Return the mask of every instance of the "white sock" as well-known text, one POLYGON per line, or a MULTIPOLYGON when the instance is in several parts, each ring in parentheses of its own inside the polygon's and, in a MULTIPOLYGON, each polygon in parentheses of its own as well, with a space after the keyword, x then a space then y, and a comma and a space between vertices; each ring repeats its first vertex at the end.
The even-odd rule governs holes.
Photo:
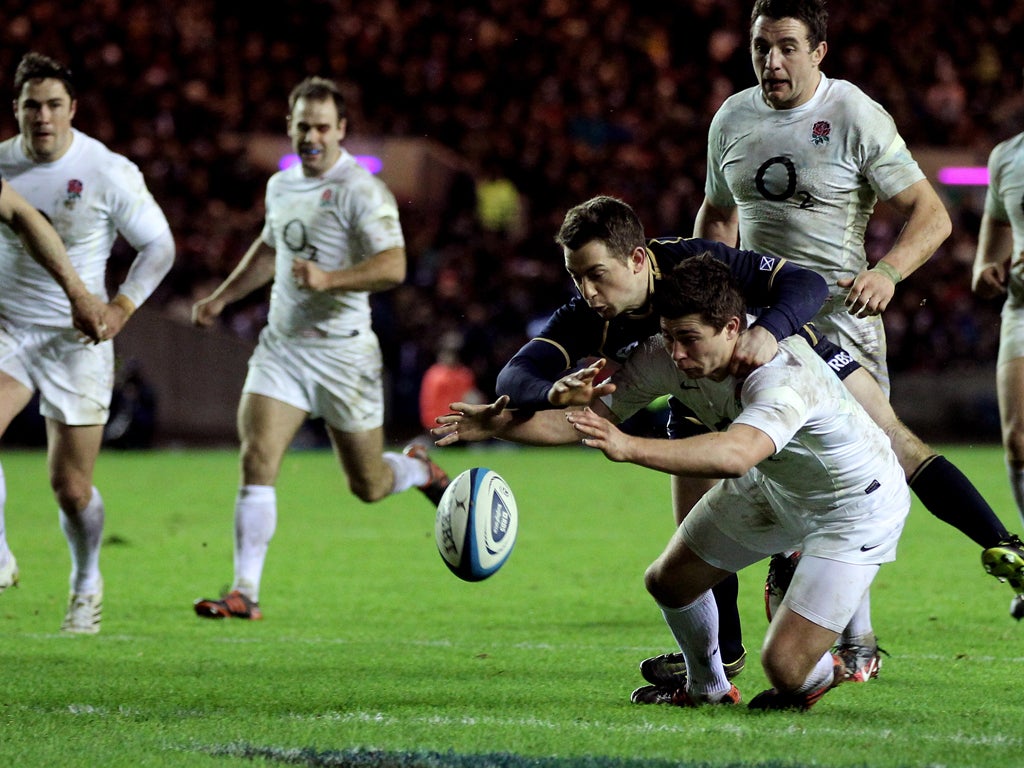
POLYGON ((803 684, 797 689, 796 693, 804 693, 816 690, 821 687, 832 682, 834 673, 834 663, 832 653, 825 653, 819 660, 803 684))
POLYGON ((258 602, 261 577, 269 544, 275 531, 277 518, 276 491, 274 486, 245 485, 240 488, 236 498, 235 515, 234 582, 231 589, 241 592, 254 602, 258 602))
POLYGON ((717 606, 709 589, 690 604, 681 608, 674 609, 660 606, 665 619, 684 656, 687 669, 687 692, 699 697, 712 697, 729 692, 731 685, 725 675, 718 642, 719 620, 717 606))
POLYGON ((394 479, 391 494, 400 493, 410 488, 424 486, 430 479, 429 469, 423 461, 393 452, 384 452, 381 457, 392 468, 394 479))
POLYGON ((97 489, 93 486, 90 501, 77 515, 68 515, 63 510, 59 511, 60 524, 68 543, 72 564, 71 574, 69 580, 71 592, 78 594, 95 594, 101 590, 102 582, 99 566, 99 559, 105 515, 104 503, 97 489))
POLYGON ((1012 494, 1017 506, 1018 514, 1024 525, 1024 467, 1018 467, 1007 463, 1007 467, 1012 494))
POLYGON ((869 646, 875 645, 876 641, 872 626, 870 608, 870 592, 865 592, 863 599, 841 635, 839 642, 846 644, 851 644, 869 646))
POLYGON ((6 563, 11 554, 6 538, 5 519, 6 487, 6 483, 2 465, 0 463, 0 563, 6 563))

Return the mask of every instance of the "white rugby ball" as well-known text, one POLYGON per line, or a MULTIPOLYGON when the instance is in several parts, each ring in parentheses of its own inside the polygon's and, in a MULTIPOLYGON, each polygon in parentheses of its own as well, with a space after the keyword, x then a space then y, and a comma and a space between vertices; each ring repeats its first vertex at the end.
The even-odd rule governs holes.
POLYGON ((435 538, 440 555, 450 570, 462 580, 473 582, 488 578, 503 565, 511 553, 516 539, 518 523, 517 505, 510 487, 500 475, 484 466, 466 470, 453 479, 445 491, 438 506, 435 524, 435 538))

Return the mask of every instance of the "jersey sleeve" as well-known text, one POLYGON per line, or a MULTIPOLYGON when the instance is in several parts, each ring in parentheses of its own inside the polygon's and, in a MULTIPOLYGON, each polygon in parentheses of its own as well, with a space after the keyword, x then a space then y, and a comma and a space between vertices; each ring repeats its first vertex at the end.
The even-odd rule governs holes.
POLYGON ((993 220, 1005 223, 1010 221, 1009 214, 1005 205, 1001 191, 1001 187, 1003 163, 1003 153, 1007 146, 1005 142, 996 146, 990 153, 987 164, 989 177, 989 185, 986 190, 984 205, 984 213, 990 216, 993 220))
POLYGON ((826 281, 814 271, 800 267, 784 259, 755 252, 735 249, 719 242, 694 238, 682 242, 694 252, 707 252, 728 266, 749 308, 758 311, 757 324, 769 331, 778 341, 793 334, 815 317, 829 295, 826 281))
POLYGON ((112 197, 110 204, 111 215, 117 230, 136 251, 153 242, 170 229, 166 217, 148 189, 142 174, 135 164, 123 157, 114 154, 107 170, 109 177, 106 188, 112 197))
POLYGON ((366 174, 364 178, 359 178, 348 191, 347 198, 354 228, 358 235, 360 244, 366 257, 396 248, 404 248, 405 244, 400 224, 398 207, 395 198, 388 188, 378 179, 366 174))
POLYGON ((496 378, 496 393, 510 396, 512 407, 538 409, 553 407, 546 398, 550 387, 558 378, 596 346, 600 332, 595 330, 598 324, 603 328, 604 322, 578 298, 555 311, 537 337, 524 345, 502 369, 496 378))
POLYGON ((511 407, 536 410, 552 407, 547 398, 551 385, 568 366, 564 351, 542 339, 533 339, 521 348, 506 364, 497 375, 495 388, 498 395, 509 395, 511 407))
POLYGON ((762 367, 749 376, 741 389, 742 412, 733 420, 733 424, 745 424, 763 432, 773 441, 776 454, 785 447, 807 421, 808 405, 796 388, 762 367))
POLYGON ((724 114, 727 104, 714 115, 708 134, 705 195, 710 203, 717 208, 730 209, 736 207, 736 202, 726 180, 724 170, 721 123, 725 118, 724 114))
POLYGON ((856 121, 857 130, 850 133, 850 139, 856 143, 849 149, 853 157, 858 157, 862 172, 880 199, 887 200, 926 177, 910 152, 893 119, 884 108, 861 92, 856 91, 856 96, 844 104, 852 119, 856 121))

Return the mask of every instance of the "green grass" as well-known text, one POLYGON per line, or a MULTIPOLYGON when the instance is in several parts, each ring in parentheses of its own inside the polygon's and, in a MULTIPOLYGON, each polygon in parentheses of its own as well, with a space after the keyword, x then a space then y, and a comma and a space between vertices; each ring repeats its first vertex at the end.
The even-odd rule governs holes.
MULTIPOLYGON (((437 457, 451 472, 482 464, 501 471, 516 492, 520 513, 519 541, 505 568, 486 582, 465 584, 448 573, 435 549, 432 509, 415 491, 368 506, 350 496, 329 452, 293 452, 287 459, 279 487, 279 520, 263 583, 264 622, 206 622, 192 615, 191 600, 216 594, 230 579, 236 456, 230 451, 103 453, 96 475, 108 509, 102 566, 106 582, 104 631, 96 637, 64 637, 57 631, 66 601, 68 556, 40 453, 4 451, 8 536, 21 568, 22 584, 0 596, 0 766, 428 765, 563 766, 1010 766, 1023 764, 1021 670, 1024 659, 1024 626, 1007 618, 1011 590, 982 573, 975 545, 915 505, 896 562, 883 568, 873 591, 874 627, 891 655, 876 682, 839 687, 807 714, 755 714, 742 707, 692 711, 629 704, 640 658, 671 649, 671 638, 642 584, 643 569, 660 551, 671 530, 667 478, 581 449, 440 450, 437 457)), ((765 626, 761 596, 764 566, 741 573, 741 606, 750 660, 738 683, 747 701, 766 685, 757 657, 765 626)), ((954 448, 947 453, 977 483, 1013 530, 1018 530, 998 447, 954 448)))

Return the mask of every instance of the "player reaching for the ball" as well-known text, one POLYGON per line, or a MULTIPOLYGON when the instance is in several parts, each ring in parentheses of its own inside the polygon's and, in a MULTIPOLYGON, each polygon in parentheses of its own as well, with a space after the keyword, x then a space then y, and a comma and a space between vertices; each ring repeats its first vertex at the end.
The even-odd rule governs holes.
MULTIPOLYGON (((106 506, 92 482, 111 400, 114 377, 113 338, 120 332, 134 310, 148 298, 173 265, 175 244, 165 216, 149 192, 136 165, 71 126, 78 103, 70 70, 38 52, 24 55, 15 73, 15 111, 21 134, 0 144, 0 177, 46 217, 65 244, 72 272, 77 272, 90 298, 68 290, 59 269, 60 253, 38 264, 28 257, 17 236, 4 229, 0 243, 0 434, 38 391, 41 413, 46 419, 50 483, 60 508, 59 519, 71 554, 70 599, 61 629, 68 633, 93 634, 100 631, 103 587, 99 561, 106 506), (119 233, 138 253, 112 301, 106 302, 106 266, 119 233), (100 300, 100 307, 86 310, 94 319, 82 325, 82 305, 100 300)), ((0 471, 0 592, 14 581, 18 570, 6 540, 2 505, 6 494, 0 471)))
MULTIPOLYGON (((864 597, 881 563, 891 561, 911 503, 904 476, 887 437, 802 336, 783 338, 771 360, 739 379, 730 373, 732 357, 747 322, 745 302, 725 265, 705 254, 684 260, 655 284, 653 302, 662 332, 642 343, 610 380, 592 389, 600 397, 591 408, 541 411, 522 419, 503 409, 504 398, 489 406, 452 404, 459 413, 438 418, 440 441, 497 436, 540 444, 582 443, 603 450, 612 461, 628 461, 673 475, 720 479, 688 513, 661 556, 648 568, 645 580, 683 654, 689 675, 673 687, 639 689, 654 702, 685 706, 739 703, 740 693, 727 676, 718 642, 718 611, 710 590, 720 579, 787 547, 803 551, 790 586, 769 627, 760 659, 772 687, 750 700, 751 709, 808 709, 845 678, 845 663, 830 651, 864 597), (711 433, 670 440, 629 436, 612 425, 632 415, 667 392, 691 409, 711 433)), ((578 377, 585 389, 593 382, 593 366, 578 377)))
MULTIPOLYGON (((820 67, 829 47, 826 40, 828 15, 824 0, 754 0, 749 29, 751 63, 759 84, 728 97, 714 117, 709 131, 706 194, 696 220, 696 235, 783 256, 825 276, 831 297, 814 321, 816 327, 855 356, 874 378, 887 399, 889 388, 884 327, 881 315, 893 297, 897 284, 927 261, 951 231, 951 221, 939 197, 912 156, 889 113, 850 82, 826 78, 820 67), (868 261, 864 238, 877 199, 885 200, 905 221, 896 239, 873 267, 868 261)), ((867 408, 874 416, 884 410, 887 421, 878 421, 890 436, 913 491, 932 514, 963 532, 982 548, 982 562, 990 573, 1009 580, 1016 593, 1024 592, 1024 546, 1010 534, 960 470, 897 421, 886 401, 867 408)), ((869 612, 859 613, 842 639, 851 665, 864 678, 876 675, 881 662, 869 612)), ((784 585, 785 575, 769 574, 768 589, 784 585)))
MULTIPOLYGON (((657 319, 650 308, 650 297, 661 276, 681 260, 707 247, 722 248, 717 242, 695 239, 645 239, 642 224, 627 203, 610 197, 596 197, 573 208, 566 215, 555 241, 561 245, 565 264, 581 295, 555 312, 537 337, 524 346, 498 375, 498 393, 509 395, 511 407, 533 409, 587 403, 590 395, 585 388, 571 389, 557 379, 581 360, 600 355, 622 363, 634 344, 656 331, 657 319)), ((896 416, 888 400, 873 377, 847 353, 824 340, 817 349, 879 426, 888 434, 911 487, 933 515, 961 530, 985 549, 985 555, 1009 558, 1008 568, 1023 564, 1020 541, 1008 532, 967 478, 950 462, 934 454, 896 416)), ((726 579, 714 589, 722 621, 721 649, 731 675, 739 674, 745 662, 733 579, 726 579)), ((847 642, 842 650, 848 660, 851 680, 864 680, 877 672, 878 650, 873 636, 847 642)), ((666 654, 643 661, 640 672, 652 685, 676 686, 686 675, 685 665, 679 654, 666 654)), ((672 486, 675 517, 677 525, 710 484, 701 478, 673 477, 672 486)), ((742 339, 733 360, 742 353, 747 363, 770 359, 775 341, 786 336, 765 332, 760 321, 742 335, 759 337, 760 342, 751 345, 761 359, 742 351, 742 339)), ((669 425, 670 437, 692 434, 692 426, 681 409, 673 408, 669 425)), ((781 288, 781 272, 772 302, 789 302, 781 288)), ((784 261, 771 256, 757 257, 775 265, 784 261)), ((1020 592, 1020 576, 1011 584, 1020 592)), ((792 310, 782 317, 799 318, 792 310)), ((996 576, 1013 575, 996 569, 996 576)), ((788 263, 790 270, 807 272, 788 263)), ((871 618, 866 604, 863 616, 871 618)))
POLYGON ((199 617, 257 619, 263 616, 258 604, 262 571, 277 519, 276 483, 285 451, 308 417, 322 417, 351 491, 366 503, 418 486, 436 506, 449 478, 428 456, 423 445, 410 445, 403 454, 384 452, 382 358, 378 340, 371 327, 369 293, 397 287, 405 277, 406 257, 396 201, 383 182, 368 173, 340 144, 346 133, 345 100, 333 80, 313 76, 296 85, 288 99, 287 131, 301 163, 274 175, 267 184, 265 227, 232 273, 210 296, 194 304, 193 319, 198 326, 210 326, 226 306, 273 280, 268 323, 251 358, 238 410, 241 480, 235 504, 234 578, 230 591, 219 599, 196 600, 194 608, 199 617))

